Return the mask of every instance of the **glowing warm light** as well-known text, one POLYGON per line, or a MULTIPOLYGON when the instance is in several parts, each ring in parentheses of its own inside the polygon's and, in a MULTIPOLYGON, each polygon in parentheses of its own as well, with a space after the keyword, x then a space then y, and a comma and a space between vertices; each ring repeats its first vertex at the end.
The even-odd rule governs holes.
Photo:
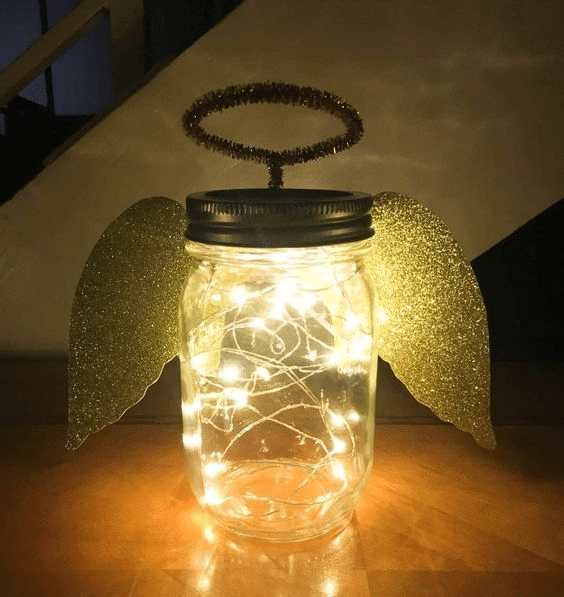
POLYGON ((205 358, 203 354, 197 354, 192 357, 191 362, 193 369, 197 370, 201 367, 203 363, 205 358))
POLYGON ((211 478, 215 477, 220 473, 225 471, 226 467, 225 463, 221 462, 207 462, 203 467, 203 472, 205 477, 211 478))
MULTIPOLYGON (((208 592, 212 585, 211 580, 215 571, 215 563, 211 557, 207 562, 207 567, 203 575, 199 578, 197 582, 196 587, 200 593, 204 594, 208 592)), ((213 535, 213 531, 209 530, 213 535)), ((214 540, 212 539, 210 542, 214 540)))
POLYGON ((347 443, 342 440, 338 438, 333 438, 333 453, 343 453, 346 451, 347 443))
POLYGON ((228 541, 227 544, 228 547, 233 551, 241 553, 244 551, 241 547, 242 546, 237 545, 234 541, 228 541))
POLYGON ((297 309, 302 316, 318 301, 315 295, 311 293, 302 293, 292 301, 292 305, 297 309))
POLYGON ((346 480, 347 476, 346 477, 346 472, 344 466, 341 462, 337 461, 333 461, 331 465, 332 472, 334 476, 338 479, 342 480, 346 480))
POLYGON ((369 355, 369 350, 372 344, 372 338, 367 334, 356 334, 353 339, 352 346, 353 350, 369 355))
POLYGON ((337 586, 336 582, 332 579, 327 579, 324 583, 322 589, 324 597, 335 597, 337 594, 337 586))
POLYGON ((360 327, 361 323, 361 318, 352 311, 350 310, 345 313, 345 329, 350 332, 360 327))
POLYGON ((237 366, 231 365, 233 366, 227 366, 223 368, 220 372, 220 377, 223 381, 228 382, 234 382, 240 378, 240 371, 237 366))
POLYGON ((331 502, 330 498, 330 494, 324 494, 318 498, 317 502, 321 504, 322 504, 321 508, 318 515, 322 516, 327 512, 330 506, 331 502))
POLYGON ((222 504, 224 500, 223 499, 215 488, 211 487, 205 489, 205 494, 203 500, 205 504, 213 506, 222 504))
POLYGON ((357 333, 350 339, 347 368, 348 374, 353 375, 363 374, 366 373, 366 365, 369 365, 372 359, 372 350, 371 352, 372 340, 369 334, 357 333))
POLYGON ((197 448, 201 446, 201 436, 198 434, 192 434, 184 433, 182 437, 183 441, 183 445, 187 448, 197 448))
POLYGON ((183 416, 191 417, 198 413, 201 407, 200 399, 196 399, 191 403, 183 402, 181 408, 183 416))
POLYGON ((347 419, 351 422, 356 423, 360 421, 360 416, 358 412, 354 410, 351 410, 347 415, 347 419))
MULTIPOLYGON (((345 507, 363 474, 365 433, 363 428, 351 428, 351 422, 364 421, 365 397, 370 386, 367 363, 372 357, 372 341, 367 329, 371 305, 357 296, 358 284, 350 282, 355 272, 338 264, 327 283, 322 277, 330 265, 324 261, 311 273, 306 267, 287 267, 286 261, 275 261, 261 253, 259 265, 240 265, 209 273, 216 278, 211 294, 221 288, 221 308, 210 298, 202 308, 202 320, 184 342, 193 356, 190 363, 195 371, 190 380, 199 401, 191 406, 188 395, 182 411, 185 417, 197 416, 199 437, 185 435, 185 445, 198 448, 200 460, 198 483, 204 487, 201 503, 221 521, 230 521, 232 530, 245 529, 245 534, 261 536, 262 529, 275 528, 281 536, 295 534, 288 528, 322 529, 335 511, 345 507), (354 376, 349 385, 346 376, 354 376)), ((327 581, 325 594, 332 595, 338 589, 333 581, 327 581)), ((194 419, 185 418, 186 430, 194 430, 194 419)), ((208 292, 207 287, 201 289, 202 297, 208 292)))
POLYGON ((272 310, 270 311, 269 316, 272 319, 281 319, 283 316, 283 303, 276 303, 272 310))
POLYGON ((260 329, 264 329, 265 327, 265 323, 264 319, 260 318, 256 317, 258 318, 253 319, 250 325, 254 328, 260 329))
POLYGON ((342 352, 338 351, 334 351, 329 354, 329 355, 327 359, 329 364, 335 366, 336 366, 342 363, 344 359, 344 355, 342 352))
POLYGON ((249 295, 245 288, 241 286, 236 286, 231 292, 231 298, 236 304, 241 305, 246 301, 249 295))
POLYGON ((206 592, 210 589, 211 585, 211 581, 209 577, 205 575, 198 580, 197 585, 198 590, 202 592, 206 592))
POLYGON ((382 324, 384 324, 388 322, 388 316, 386 310, 380 307, 377 311, 377 316, 379 320, 382 324))
POLYGON ((288 252, 286 251, 278 251, 272 253, 272 259, 274 262, 281 263, 286 263, 288 259, 288 252))
POLYGON ((232 400, 233 400, 238 407, 246 406, 248 401, 248 393, 246 390, 237 388, 229 388, 225 390, 225 394, 232 400))
POLYGON ((272 305, 272 308, 269 314, 269 318, 279 319, 283 318, 285 307, 286 302, 284 297, 278 292, 277 294, 269 299, 269 301, 272 305))
POLYGON ((291 300, 295 292, 295 284, 289 281, 285 281, 277 286, 276 291, 279 296, 287 302, 291 300))
POLYGON ((344 426, 345 422, 344 418, 340 415, 333 412, 332 411, 331 416, 332 422, 335 427, 340 427, 344 426))
POLYGON ((205 538, 208 542, 213 542, 215 539, 215 534, 210 526, 206 526, 203 533, 205 538))

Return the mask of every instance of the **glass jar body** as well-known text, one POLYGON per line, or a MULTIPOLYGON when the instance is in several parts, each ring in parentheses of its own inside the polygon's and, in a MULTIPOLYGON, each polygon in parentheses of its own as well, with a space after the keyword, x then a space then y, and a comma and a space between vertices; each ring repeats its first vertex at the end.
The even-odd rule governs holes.
POLYGON ((196 264, 184 287, 180 309, 183 436, 191 485, 199 502, 212 514, 219 524, 239 534, 274 541, 293 541, 314 538, 348 521, 372 467, 377 355, 374 336, 374 300, 363 262, 371 241, 361 241, 318 247, 261 249, 210 245, 188 241, 187 248, 196 264))

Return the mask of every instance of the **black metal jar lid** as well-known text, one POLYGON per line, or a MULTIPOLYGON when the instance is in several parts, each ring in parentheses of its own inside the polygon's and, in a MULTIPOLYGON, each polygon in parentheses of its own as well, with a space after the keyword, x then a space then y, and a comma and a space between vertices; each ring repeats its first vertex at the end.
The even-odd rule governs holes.
POLYGON ((373 234, 370 211, 373 200, 369 194, 332 190, 302 189, 283 189, 234 189, 210 191, 188 195, 187 200, 188 225, 185 236, 193 241, 220 245, 263 248, 286 247, 309 247, 356 241, 369 238, 373 234))

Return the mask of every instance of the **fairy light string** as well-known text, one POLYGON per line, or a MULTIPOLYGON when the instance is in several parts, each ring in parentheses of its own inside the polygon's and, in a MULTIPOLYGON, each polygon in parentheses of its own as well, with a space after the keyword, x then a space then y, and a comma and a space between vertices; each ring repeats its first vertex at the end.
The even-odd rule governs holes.
MULTIPOLYGON (((310 516, 315 512, 321 513, 342 497, 355 477, 353 461, 358 457, 357 436, 362 417, 349 405, 340 413, 338 399, 314 391, 309 384, 321 376, 366 375, 371 357, 369 323, 354 313, 351 298, 343 294, 342 301, 346 306, 344 313, 333 313, 326 301, 317 297, 335 287, 335 281, 327 272, 326 287, 316 288, 317 294, 299 291, 291 285, 274 283, 259 290, 250 290, 243 284, 234 286, 222 300, 228 304, 203 320, 189 333, 195 386, 192 403, 184 403, 183 414, 195 417, 195 435, 185 434, 184 443, 187 448, 200 451, 202 435, 224 435, 224 443, 214 441, 216 450, 201 452, 205 503, 229 510, 232 497, 222 489, 234 466, 233 455, 265 425, 271 424, 287 430, 294 439, 292 444, 302 446, 308 442, 316 456, 310 462, 304 461, 291 465, 302 469, 302 478, 285 496, 265 496, 248 489, 243 496, 251 518, 293 517, 286 508, 303 508, 294 515, 310 516), (299 493, 311 483, 326 483, 330 477, 330 486, 312 502, 310 497, 305 498, 299 493), (316 430, 302 428, 291 416, 301 414, 310 420, 317 417, 316 430), (209 329, 222 329, 213 346, 209 346, 209 329), (261 502, 269 506, 257 517, 256 505, 261 502), (257 305, 268 305, 268 311, 257 315, 257 305)), ((255 463, 255 467, 272 467, 278 460, 269 459, 268 437, 264 435, 261 449, 264 459, 255 463)), ((245 518, 245 508, 237 506, 238 517, 245 518)), ((351 270, 347 275, 352 278, 356 272, 351 270)))

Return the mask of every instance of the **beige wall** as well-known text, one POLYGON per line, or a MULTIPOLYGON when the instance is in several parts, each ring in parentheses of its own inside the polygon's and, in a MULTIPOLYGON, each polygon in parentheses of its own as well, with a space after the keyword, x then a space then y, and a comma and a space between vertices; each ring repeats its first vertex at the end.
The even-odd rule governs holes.
MULTIPOLYGON (((262 168, 210 154, 185 140, 178 121, 186 105, 205 91, 230 84, 258 80, 280 80, 322 87, 343 96, 359 109, 366 123, 366 138, 349 152, 287 170, 286 186, 307 186, 369 191, 394 190, 410 194, 431 207, 447 221, 469 257, 475 257, 564 195, 564 113, 561 94, 564 87, 564 48, 560 0, 538 3, 534 1, 470 0, 423 2, 419 0, 249 0, 108 116, 0 210, 0 353, 64 353, 72 296, 83 263, 96 240, 111 220, 137 199, 162 194, 182 201, 187 193, 213 188, 263 185, 267 178, 262 168)), ((226 113, 208 123, 219 133, 248 141, 286 146, 313 141, 338 129, 326 116, 279 108, 280 121, 268 129, 265 118, 277 108, 226 113)))

